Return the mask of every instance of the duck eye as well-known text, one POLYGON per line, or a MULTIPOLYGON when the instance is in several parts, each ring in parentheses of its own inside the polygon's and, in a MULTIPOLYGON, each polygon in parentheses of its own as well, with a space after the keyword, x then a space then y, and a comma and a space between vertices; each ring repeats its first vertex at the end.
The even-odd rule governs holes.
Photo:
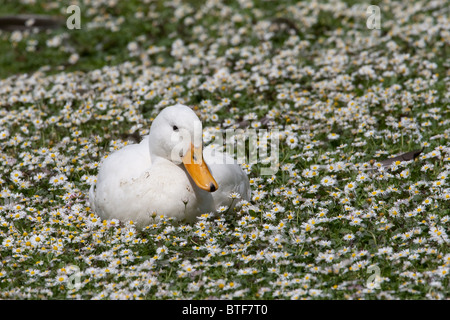
POLYGON ((173 131, 178 131, 179 130, 177 126, 175 124, 173 127, 173 131))

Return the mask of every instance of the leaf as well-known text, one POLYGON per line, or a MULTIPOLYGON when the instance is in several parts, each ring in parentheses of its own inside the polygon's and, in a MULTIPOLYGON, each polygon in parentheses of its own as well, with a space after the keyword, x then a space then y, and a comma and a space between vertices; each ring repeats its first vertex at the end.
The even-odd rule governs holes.
POLYGON ((23 30, 35 28, 42 29, 56 29, 60 27, 64 24, 64 20, 60 17, 56 17, 44 15, 25 14, 21 15, 4 16, 0 17, 0 29, 10 31, 19 30, 23 30))
POLYGON ((422 153, 423 149, 422 147, 422 149, 408 152, 392 158, 386 159, 379 162, 385 167, 388 167, 392 165, 392 163, 394 163, 398 161, 409 161, 413 160, 419 156, 422 153))

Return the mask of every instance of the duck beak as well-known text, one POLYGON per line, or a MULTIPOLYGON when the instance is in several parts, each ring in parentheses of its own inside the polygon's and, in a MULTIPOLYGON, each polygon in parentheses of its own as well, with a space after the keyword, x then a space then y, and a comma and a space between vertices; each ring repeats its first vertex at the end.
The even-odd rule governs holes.
POLYGON ((182 159, 184 165, 187 171, 197 186, 202 189, 209 192, 213 192, 218 189, 218 185, 209 170, 206 164, 203 159, 202 151, 202 147, 195 148, 192 143, 186 155, 182 159))

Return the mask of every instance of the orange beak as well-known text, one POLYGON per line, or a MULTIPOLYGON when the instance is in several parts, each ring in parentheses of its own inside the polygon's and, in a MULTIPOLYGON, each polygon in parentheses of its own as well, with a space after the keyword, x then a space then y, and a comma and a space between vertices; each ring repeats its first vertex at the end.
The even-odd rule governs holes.
POLYGON ((209 192, 213 192, 218 189, 218 185, 209 170, 206 164, 203 159, 202 148, 194 148, 192 143, 191 146, 186 154, 182 160, 187 171, 197 186, 202 189, 209 192))

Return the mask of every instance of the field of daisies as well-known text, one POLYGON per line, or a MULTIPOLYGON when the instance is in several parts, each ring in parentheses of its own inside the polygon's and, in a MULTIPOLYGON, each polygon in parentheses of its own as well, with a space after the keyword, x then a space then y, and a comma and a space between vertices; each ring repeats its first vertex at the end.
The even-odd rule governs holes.
POLYGON ((0 15, 43 14, 63 19, 59 27, 45 30, 35 27, 30 19, 22 29, 0 29, 0 299, 448 299, 450 271, 450 147, 449 68, 450 22, 447 1, 289 1, 246 0, 166 1, 78 0, 81 14, 81 29, 69 29, 66 25, 68 1, 7 0, 0 9, 0 15), (241 164, 249 176, 253 198, 237 209, 206 213, 194 224, 175 223, 163 217, 141 230, 130 223, 103 221, 89 208, 88 193, 104 157, 127 144, 136 143, 149 132, 152 121, 162 108, 179 102, 193 107, 204 124, 204 143, 212 141, 217 130, 248 129, 279 131, 279 167, 275 175, 260 175, 264 162, 241 164), (379 6, 379 28, 369 28, 367 6, 379 6), (412 151, 413 156, 390 159, 412 151))

